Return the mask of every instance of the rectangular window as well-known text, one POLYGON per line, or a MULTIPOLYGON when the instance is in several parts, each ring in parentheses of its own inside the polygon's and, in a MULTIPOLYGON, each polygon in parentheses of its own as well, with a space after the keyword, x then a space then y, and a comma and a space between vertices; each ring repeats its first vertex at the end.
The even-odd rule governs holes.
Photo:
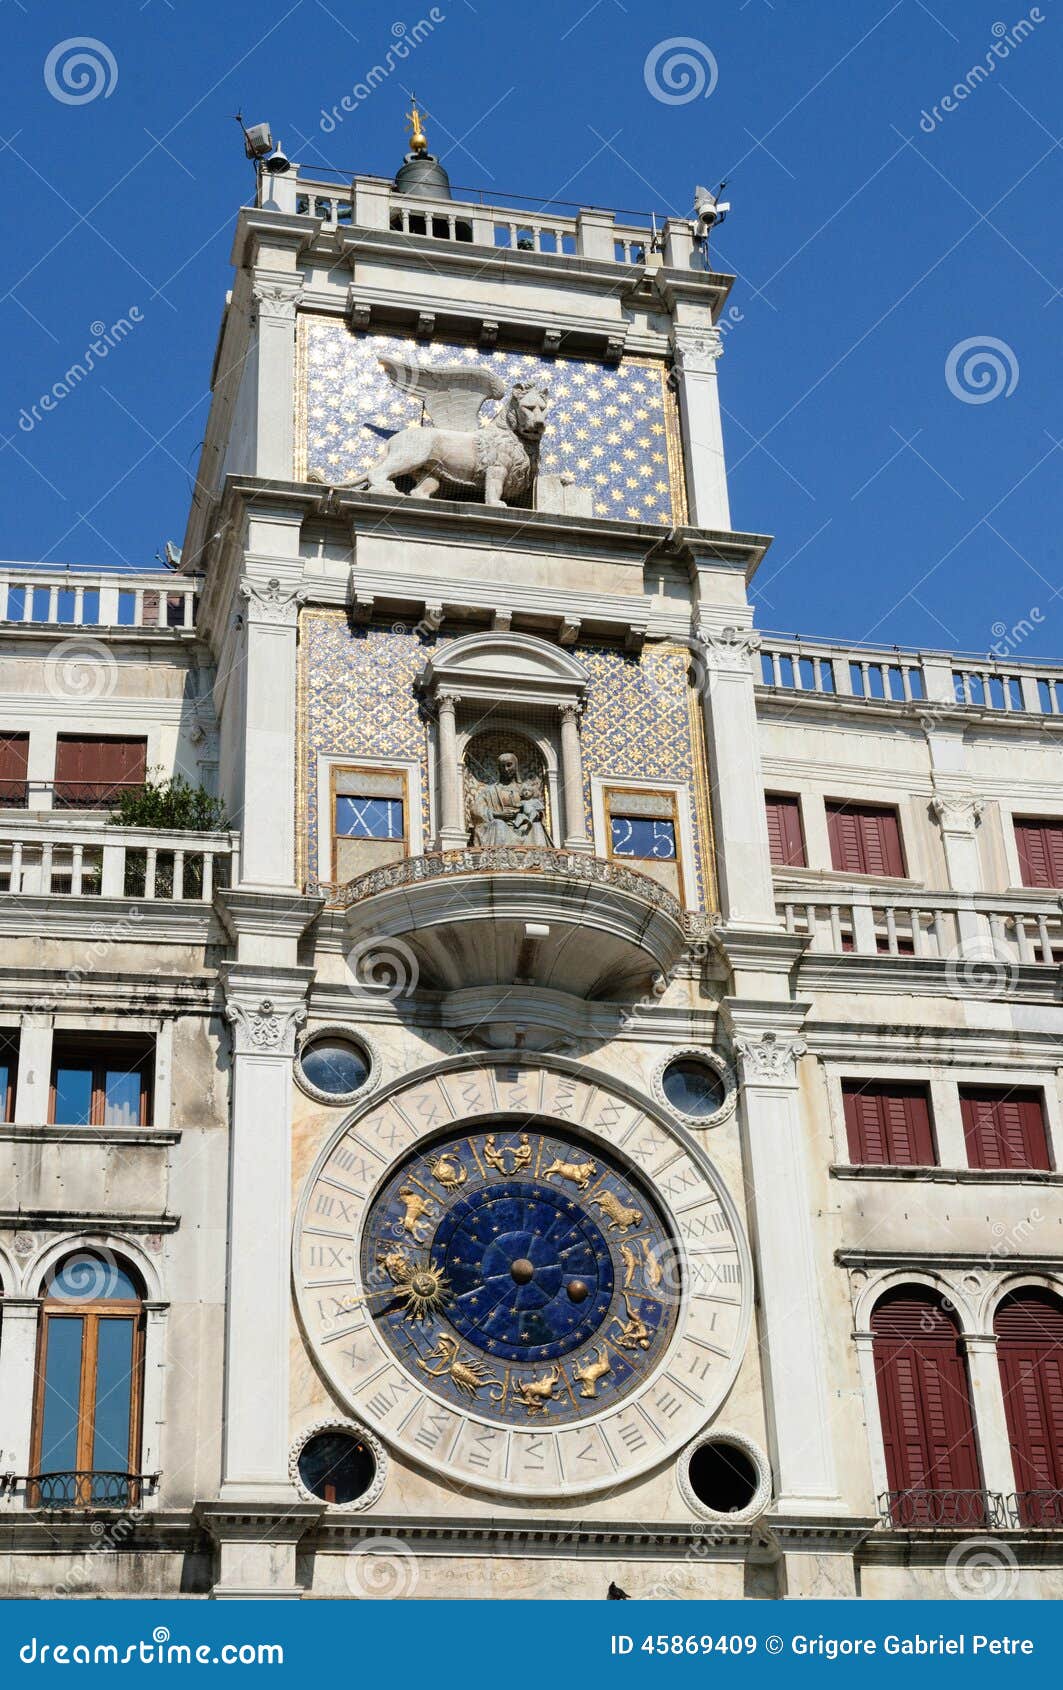
POLYGON ((799 798, 793 795, 766 794, 765 801, 771 860, 773 865, 779 867, 807 867, 799 798))
POLYGON ((53 1124, 72 1126, 147 1126, 151 1117, 151 1083, 154 1050, 143 1042, 115 1044, 56 1040, 53 1057, 50 1119, 53 1124))
POLYGON ((338 837, 367 839, 400 840, 405 839, 404 807, 401 799, 366 795, 345 795, 336 796, 335 831, 338 837))
POLYGON ((891 807, 859 803, 827 802, 826 811, 833 869, 840 872, 888 877, 904 877, 906 873, 897 811, 891 807))
POLYGON ((1022 1088, 961 1087, 959 1096, 969 1165, 973 1168, 997 1170, 1026 1168, 1048 1170, 1050 1165, 1042 1095, 1038 1090, 1022 1088))
POLYGON ((1063 819, 1016 818, 1014 822, 1015 835, 1023 886, 1057 889, 1063 886, 1063 819))
POLYGON ((333 767, 330 776, 331 806, 331 880, 342 886, 363 874, 402 860, 409 852, 409 801, 406 770, 351 765, 333 767))
POLYGON ((676 860, 676 845, 675 824, 673 819, 621 815, 614 812, 610 818, 612 855, 639 859, 676 860))
POLYGON ((0 1031, 0 1121, 7 1123, 13 1119, 14 1096, 18 1065, 18 1038, 8 1033, 0 1031))
POLYGON ((937 1161, 927 1087, 921 1085, 892 1082, 849 1080, 842 1084, 844 1111, 850 1161, 855 1165, 910 1166, 935 1166, 937 1161))
POLYGON ((28 757, 29 737, 27 733, 5 733, 0 733, 0 805, 7 807, 25 808, 28 801, 28 757))
POLYGON ((679 803, 684 801, 676 791, 629 787, 604 787, 602 793, 607 859, 629 864, 663 886, 682 904, 685 900, 679 803))
POLYGON ((56 808, 106 808, 124 788, 142 786, 146 777, 147 740, 142 738, 119 738, 62 735, 58 737, 56 749, 54 800, 56 808))

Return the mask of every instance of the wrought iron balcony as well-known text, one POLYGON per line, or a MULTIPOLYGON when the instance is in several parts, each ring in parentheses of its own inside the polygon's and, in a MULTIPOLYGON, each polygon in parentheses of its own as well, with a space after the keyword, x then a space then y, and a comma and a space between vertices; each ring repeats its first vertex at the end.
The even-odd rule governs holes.
POLYGON ((61 1470, 24 1476, 7 1475, 5 1488, 14 1492, 20 1485, 25 1487, 26 1506, 31 1509, 57 1510, 78 1509, 129 1509, 138 1507, 145 1496, 156 1492, 161 1473, 146 1475, 107 1470, 61 1470))
POLYGON ((1063 1489, 1037 1489, 1012 1493, 1004 1500, 1009 1524, 1017 1528, 1044 1529, 1063 1529, 1063 1489))
POLYGON ((1006 1529, 1010 1523, 1003 1496, 999 1493, 980 1489, 930 1489, 913 1488, 906 1490, 892 1490, 880 1494, 878 1500, 880 1515, 884 1524, 901 1529, 932 1530, 968 1529, 972 1527, 1006 1529))

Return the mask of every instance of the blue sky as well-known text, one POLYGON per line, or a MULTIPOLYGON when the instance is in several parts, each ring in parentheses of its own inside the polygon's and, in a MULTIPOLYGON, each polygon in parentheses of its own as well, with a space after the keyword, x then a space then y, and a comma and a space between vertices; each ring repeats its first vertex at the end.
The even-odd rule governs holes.
POLYGON ((758 624, 774 630, 984 651, 1021 620, 1034 625, 1020 655, 1063 656, 1060 351, 1063 328, 1063 153, 1058 91, 1063 64, 1063 13, 1055 1, 987 0, 737 0, 718 6, 635 0, 542 0, 533 9, 496 0, 440 0, 434 25, 402 66, 328 134, 320 120, 431 8, 419 2, 144 0, 144 4, 29 7, 4 0, 8 78, 2 125, 7 234, 3 256, 2 555, 15 559, 142 567, 182 531, 208 403, 208 377, 229 270, 233 218, 252 185, 232 113, 267 120, 299 162, 391 174, 399 162, 410 87, 434 114, 428 130, 456 185, 686 215, 696 183, 728 178, 733 212, 714 240, 714 266, 735 272, 734 318, 720 370, 735 527, 776 535, 756 588, 758 624), (103 43, 101 94, 88 101, 61 100, 63 56, 45 78, 51 50, 79 35, 103 43), (31 408, 105 325, 124 317, 134 325, 91 376, 47 415, 31 408), (692 42, 693 78, 660 88, 650 67, 679 36, 692 42))

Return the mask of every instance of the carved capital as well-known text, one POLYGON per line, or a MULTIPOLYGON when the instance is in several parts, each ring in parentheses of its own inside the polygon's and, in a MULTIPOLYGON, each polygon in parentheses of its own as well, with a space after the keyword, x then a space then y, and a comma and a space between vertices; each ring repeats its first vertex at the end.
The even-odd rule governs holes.
POLYGON ((446 712, 453 714, 457 705, 460 701, 460 696, 458 692, 452 689, 439 689, 436 694, 436 703, 440 712, 446 712))
POLYGON ((293 1056, 297 1031, 307 1018, 305 1003, 264 997, 258 1000, 232 999, 225 1006, 226 1019, 233 1025, 233 1054, 263 1054, 287 1057, 293 1056))
POLYGON ((567 702, 560 705, 559 714, 562 724, 570 724, 578 725, 581 713, 581 708, 577 703, 567 702))
POLYGON ((973 833, 984 813, 985 803, 982 799, 965 795, 937 792, 930 800, 931 811, 944 832, 973 833))
POLYGON ((307 594, 303 588, 293 589, 283 587, 278 577, 272 577, 264 584, 244 576, 239 583, 239 592, 247 607, 247 620, 257 625, 295 627, 299 609, 306 601, 307 594))
POLYGON ((677 328, 673 335, 673 346, 676 369, 682 375, 705 375, 714 374, 717 361, 723 353, 723 339, 718 329, 714 327, 700 328, 677 328))
POLYGON ((724 674, 739 677, 748 676, 751 661, 761 648, 761 635, 750 628, 728 626, 718 630, 701 629, 696 642, 697 654, 710 674, 724 674))
POLYGON ((259 319, 271 323, 295 325, 296 308, 303 286, 301 279, 276 279, 258 278, 253 285, 253 294, 259 319))
POLYGON ((739 1037, 735 1042, 735 1049, 741 1060, 744 1080, 754 1083, 777 1082, 788 1084, 796 1084, 796 1064, 808 1049, 805 1040, 768 1031, 756 1037, 739 1037))

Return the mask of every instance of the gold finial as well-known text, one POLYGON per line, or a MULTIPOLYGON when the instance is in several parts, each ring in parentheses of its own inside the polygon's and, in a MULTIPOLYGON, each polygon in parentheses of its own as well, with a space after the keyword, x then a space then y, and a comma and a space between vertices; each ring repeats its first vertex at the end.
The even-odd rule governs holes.
POLYGON ((414 155, 422 156, 428 153, 428 144, 427 137, 423 129, 422 116, 418 108, 415 97, 411 96, 411 110, 405 115, 405 120, 411 130, 410 141, 410 150, 414 155))

